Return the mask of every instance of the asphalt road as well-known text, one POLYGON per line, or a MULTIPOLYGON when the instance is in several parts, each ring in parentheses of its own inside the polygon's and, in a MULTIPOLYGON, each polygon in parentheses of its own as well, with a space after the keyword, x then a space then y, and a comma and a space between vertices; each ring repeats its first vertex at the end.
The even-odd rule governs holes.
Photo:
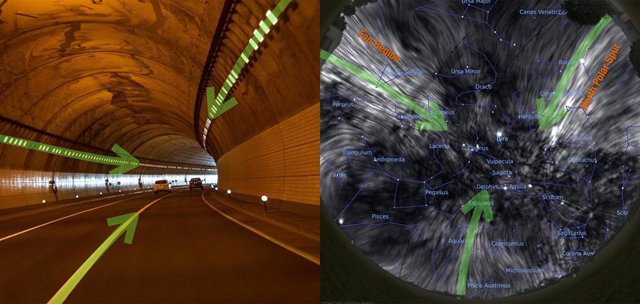
POLYGON ((319 303, 319 266, 304 259, 228 220, 208 207, 200 198, 202 189, 166 194, 147 194, 125 197, 55 209, 5 220, 0 216, 0 303, 47 302, 80 266, 116 228, 105 225, 107 218, 137 211, 158 197, 164 197, 140 214, 132 246, 125 244, 122 236, 97 262, 80 282, 67 299, 68 303, 84 302, 99 303, 145 302, 182 303, 236 303, 240 302, 263 303, 319 303), (3 238, 32 227, 113 202, 108 206, 75 215, 7 239, 3 238))

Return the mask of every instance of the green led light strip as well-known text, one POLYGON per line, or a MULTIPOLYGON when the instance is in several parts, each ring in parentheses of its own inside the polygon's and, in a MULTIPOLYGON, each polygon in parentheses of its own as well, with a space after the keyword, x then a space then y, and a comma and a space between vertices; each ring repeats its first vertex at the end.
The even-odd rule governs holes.
POLYGON ((119 175, 135 168, 140 164, 138 160, 118 145, 114 144, 111 150, 116 153, 119 157, 108 156, 96 154, 69 149, 18 138, 0 134, 0 143, 51 154, 59 156, 91 162, 119 166, 108 172, 113 175, 119 175))
POLYGON ((222 87, 218 92, 216 97, 214 87, 208 87, 206 91, 206 95, 208 107, 208 117, 204 127, 203 133, 202 146, 206 149, 206 140, 212 120, 218 117, 233 107, 237 105, 237 100, 233 97, 225 102, 223 102, 226 98, 231 89, 237 80, 241 71, 248 62, 254 51, 258 49, 259 45, 277 22, 280 15, 293 0, 281 0, 272 11, 267 9, 266 15, 266 19, 260 21, 252 36, 229 73, 222 87))
MULTIPOLYGON (((237 104, 234 98, 224 103, 223 102, 226 98, 229 92, 235 83, 241 71, 248 62, 253 53, 259 48, 259 44, 263 41, 265 37, 270 31, 271 27, 276 24, 280 15, 293 0, 281 0, 272 11, 268 10, 266 13, 266 18, 260 21, 258 27, 254 30, 253 35, 236 61, 236 62, 225 81, 217 96, 213 101, 209 100, 209 89, 207 98, 209 106, 209 118, 213 119, 219 116, 226 111, 237 104), (232 105, 226 105, 229 101, 232 105)), ((215 94, 212 87, 211 89, 211 95, 215 94)))

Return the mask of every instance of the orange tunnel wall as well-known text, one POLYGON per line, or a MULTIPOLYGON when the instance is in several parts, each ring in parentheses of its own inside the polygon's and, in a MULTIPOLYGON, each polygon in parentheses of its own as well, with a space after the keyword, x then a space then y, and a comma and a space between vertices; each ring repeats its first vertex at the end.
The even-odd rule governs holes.
POLYGON ((220 191, 232 190, 232 195, 238 198, 258 201, 260 196, 265 195, 269 196, 269 204, 292 212, 310 214, 317 213, 320 193, 319 176, 319 102, 264 131, 231 150, 217 160, 220 191))

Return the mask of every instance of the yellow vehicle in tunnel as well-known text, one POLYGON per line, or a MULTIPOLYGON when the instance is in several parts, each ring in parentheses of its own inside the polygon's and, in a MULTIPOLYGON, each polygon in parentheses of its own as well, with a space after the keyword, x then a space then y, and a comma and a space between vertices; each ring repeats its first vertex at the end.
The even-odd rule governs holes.
POLYGON ((161 180, 159 180, 155 181, 153 188, 154 193, 156 194, 163 191, 171 192, 171 184, 165 179, 161 180))

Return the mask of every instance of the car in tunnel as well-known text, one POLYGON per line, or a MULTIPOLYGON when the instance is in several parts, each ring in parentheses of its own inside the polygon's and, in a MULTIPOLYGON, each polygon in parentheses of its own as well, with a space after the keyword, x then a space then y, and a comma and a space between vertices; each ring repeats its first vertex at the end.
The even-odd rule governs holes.
POLYGON ((171 184, 165 179, 161 180, 159 180, 155 181, 153 188, 154 193, 156 194, 163 191, 171 192, 171 184))
POLYGON ((189 181, 189 187, 190 191, 192 188, 199 188, 203 189, 203 184, 201 179, 199 178, 191 178, 189 181))

